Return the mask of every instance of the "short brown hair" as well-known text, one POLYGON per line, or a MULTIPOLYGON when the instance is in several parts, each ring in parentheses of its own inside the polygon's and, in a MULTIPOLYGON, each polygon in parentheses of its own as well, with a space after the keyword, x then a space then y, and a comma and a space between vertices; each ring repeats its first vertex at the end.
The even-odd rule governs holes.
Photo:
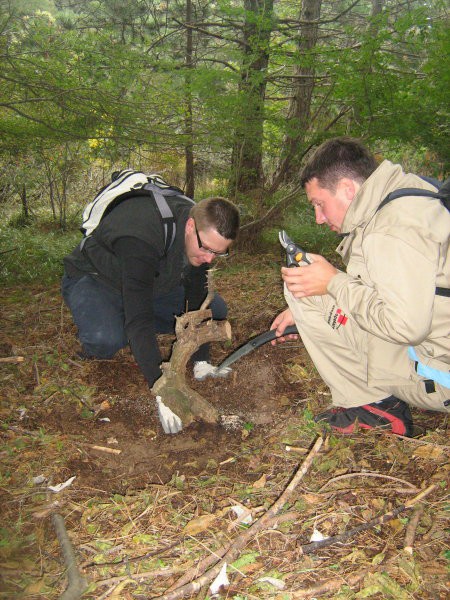
POLYGON ((377 168, 378 164, 374 156, 359 140, 349 137, 340 137, 328 140, 319 146, 302 170, 300 182, 303 188, 312 178, 317 178, 319 185, 324 188, 334 191, 339 180, 344 177, 348 177, 362 184, 377 168))
POLYGON ((211 228, 215 229, 223 238, 230 240, 235 240, 238 234, 240 222, 239 212, 236 206, 230 201, 221 197, 210 197, 200 201, 191 208, 190 215, 195 221, 198 228, 204 230, 211 228))

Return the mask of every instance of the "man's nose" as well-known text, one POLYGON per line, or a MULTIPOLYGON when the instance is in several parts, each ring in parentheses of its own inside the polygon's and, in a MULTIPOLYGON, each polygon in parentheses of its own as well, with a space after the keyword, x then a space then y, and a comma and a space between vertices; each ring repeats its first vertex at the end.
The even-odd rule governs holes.
POLYGON ((204 260, 205 263, 209 264, 214 260, 215 256, 213 254, 209 253, 205 253, 204 260))
POLYGON ((320 207, 319 206, 315 206, 315 219, 317 224, 322 224, 326 222, 326 219, 320 207))

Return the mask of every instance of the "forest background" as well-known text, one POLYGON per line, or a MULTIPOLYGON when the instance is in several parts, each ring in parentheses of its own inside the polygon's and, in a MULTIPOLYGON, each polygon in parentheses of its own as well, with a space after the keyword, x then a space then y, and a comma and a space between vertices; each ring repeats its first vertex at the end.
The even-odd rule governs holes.
POLYGON ((49 230, 71 230, 79 226, 82 208, 117 168, 131 167, 159 173, 194 197, 215 193, 227 196, 239 204, 246 227, 240 242, 257 241, 265 227, 279 223, 288 208, 302 199, 296 180, 304 157, 325 138, 346 134, 363 138, 378 155, 403 162, 408 169, 443 178, 449 166, 448 126, 449 52, 447 3, 439 1, 359 0, 348 1, 226 0, 219 1, 93 0, 1 0, 0 37, 2 61, 0 96, 0 205, 6 216, 2 220, 2 274, 9 280, 28 277, 8 250, 19 242, 9 228, 45 221, 49 230))

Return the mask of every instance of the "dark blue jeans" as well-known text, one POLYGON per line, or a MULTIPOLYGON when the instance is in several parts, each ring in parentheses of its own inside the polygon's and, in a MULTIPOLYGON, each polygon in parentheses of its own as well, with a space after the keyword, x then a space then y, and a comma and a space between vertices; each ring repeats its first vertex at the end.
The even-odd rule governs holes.
MULTIPOLYGON (((128 344, 124 326, 125 320, 124 311, 121 293, 108 285, 89 275, 84 276, 78 279, 64 275, 61 288, 63 297, 71 312, 75 323, 78 329, 78 334, 85 356, 103 359, 112 358, 116 352, 128 344)), ((166 294, 154 297, 153 305, 156 333, 174 333, 175 318, 184 312, 185 300, 184 286, 180 286, 166 294)), ((212 311, 212 319, 217 320, 224 320, 227 315, 227 306, 222 297, 216 294, 209 307, 212 311)), ((205 344, 199 348, 192 358, 195 360, 209 360, 209 344, 205 344)))

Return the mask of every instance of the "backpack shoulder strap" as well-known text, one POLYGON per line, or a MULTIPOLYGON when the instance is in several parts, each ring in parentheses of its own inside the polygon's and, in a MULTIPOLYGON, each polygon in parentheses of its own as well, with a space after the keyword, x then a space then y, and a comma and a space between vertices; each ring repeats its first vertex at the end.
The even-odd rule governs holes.
POLYGON ((416 188, 400 188, 388 194, 382 201, 378 207, 376 211, 377 212, 383 207, 391 201, 400 197, 409 196, 423 196, 430 197, 438 199, 445 201, 447 196, 438 192, 416 188))
POLYGON ((161 178, 157 179, 153 176, 148 176, 149 182, 143 186, 143 190, 152 194, 161 217, 164 230, 165 242, 165 254, 168 252, 175 239, 176 233, 176 222, 172 211, 168 203, 166 198, 175 196, 189 201, 190 203, 195 204, 193 200, 184 195, 180 189, 165 183, 161 178))

